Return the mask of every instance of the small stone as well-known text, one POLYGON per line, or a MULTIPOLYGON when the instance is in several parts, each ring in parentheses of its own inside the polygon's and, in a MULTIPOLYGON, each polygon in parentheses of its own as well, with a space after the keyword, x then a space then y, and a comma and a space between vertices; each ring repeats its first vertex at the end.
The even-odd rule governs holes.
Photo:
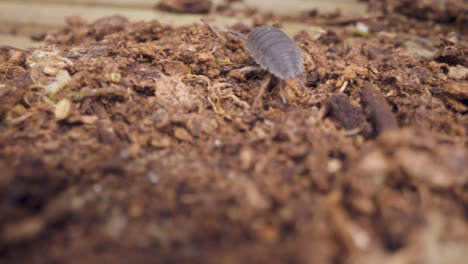
POLYGON ((214 56, 211 54, 204 53, 200 53, 198 56, 198 60, 201 62, 212 61, 214 61, 214 56))
POLYGON ((120 73, 116 72, 112 72, 110 75, 111 82, 116 83, 114 84, 119 84, 121 81, 122 77, 120 73))
POLYGON ((168 137, 160 137, 162 138, 152 139, 150 142, 151 146, 158 148, 165 148, 170 147, 171 143, 171 139, 168 137))
POLYGON ((71 107, 71 101, 67 99, 62 99, 56 104, 55 109, 55 116, 56 120, 63 120, 67 118, 69 116, 71 107))
POLYGON ((179 128, 181 127, 177 128, 176 128, 174 132, 174 135, 177 139, 188 142, 191 142, 193 139, 192 135, 184 128, 179 128))
POLYGON ((53 67, 46 66, 45 68, 44 66, 43 73, 49 76, 55 76, 57 74, 58 70, 57 68, 53 68, 53 67))
POLYGON ((93 185, 93 188, 94 192, 99 193, 102 191, 102 186, 100 184, 97 184, 93 185))
POLYGON ((457 79, 459 80, 468 79, 468 68, 464 67, 460 65, 456 65, 458 66, 449 67, 449 72, 448 70, 447 76, 452 79, 457 79))
POLYGON ((248 169, 252 166, 254 158, 254 151, 249 147, 243 147, 240 152, 240 157, 241 165, 242 169, 248 169))
POLYGON ((87 125, 94 124, 98 119, 98 117, 94 115, 71 115, 67 120, 68 123, 76 123, 89 124, 87 125))
POLYGON ((150 171, 147 173, 147 177, 149 181, 153 184, 155 184, 159 182, 159 177, 154 171, 150 171))
POLYGON ((59 71, 58 71, 55 77, 56 77, 56 80, 50 83, 45 87, 45 91, 48 93, 50 93, 54 94, 60 91, 65 87, 66 87, 71 80, 71 78, 67 70, 61 70, 59 71))
POLYGON ((272 243, 276 242, 279 238, 279 234, 277 230, 271 227, 262 227, 258 232, 262 241, 266 242, 267 243, 272 243))
POLYGON ((144 43, 142 43, 137 46, 138 51, 144 56, 153 57, 157 56, 156 55, 154 51, 153 51, 151 47, 144 43))
POLYGON ((341 170, 342 166, 342 162, 340 160, 336 159, 331 159, 328 161, 327 168, 328 172, 331 173, 336 173, 341 170))
POLYGON ((357 22, 356 25, 356 29, 354 33, 357 35, 362 36, 368 36, 369 34, 369 29, 368 25, 365 24, 361 22, 357 22))
POLYGON ((144 214, 145 210, 145 205, 143 200, 139 199, 134 201, 130 204, 129 210, 128 208, 128 213, 131 218, 137 218, 141 217, 144 214))
POLYGON ((388 161, 384 154, 380 151, 373 151, 363 157, 358 165, 358 167, 361 172, 366 175, 383 175, 388 171, 390 166, 388 161))
POLYGON ((228 73, 228 76, 237 80, 244 81, 245 81, 245 77, 244 73, 237 69, 235 70, 233 70, 228 73))
POLYGON ((44 230, 45 226, 45 222, 40 218, 36 217, 32 217, 21 221, 6 225, 3 230, 4 230, 2 236, 2 240, 8 242, 17 242, 30 240, 35 238, 44 230))
POLYGON ((166 75, 173 76, 184 76, 190 73, 191 69, 182 62, 180 61, 173 61, 171 62, 165 62, 163 65, 164 72, 166 75))
POLYGON ((221 70, 216 69, 212 69, 207 72, 207 76, 210 78, 215 78, 219 76, 221 72, 219 71, 221 70))

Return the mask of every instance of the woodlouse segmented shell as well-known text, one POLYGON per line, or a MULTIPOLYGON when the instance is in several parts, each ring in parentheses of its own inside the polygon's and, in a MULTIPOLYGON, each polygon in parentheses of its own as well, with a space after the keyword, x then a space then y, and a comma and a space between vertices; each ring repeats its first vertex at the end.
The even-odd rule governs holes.
POLYGON ((245 45, 250 54, 261 67, 282 80, 290 80, 302 76, 303 72, 303 59, 301 51, 294 41, 278 28, 271 26, 261 26, 256 28, 249 34, 245 45))

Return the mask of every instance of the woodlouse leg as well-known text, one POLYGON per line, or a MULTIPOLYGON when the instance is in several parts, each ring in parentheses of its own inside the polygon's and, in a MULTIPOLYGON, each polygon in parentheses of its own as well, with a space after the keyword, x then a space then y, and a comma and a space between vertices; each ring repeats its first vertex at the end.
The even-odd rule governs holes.
POLYGON ((257 71, 259 71, 264 70, 259 66, 246 66, 240 69, 238 70, 243 73, 247 73, 257 71))
POLYGON ((252 107, 255 107, 257 104, 259 100, 260 100, 269 84, 271 79, 271 76, 268 72, 267 74, 263 81, 262 81, 260 89, 258 93, 253 102, 252 107))
POLYGON ((278 84, 279 88, 280 96, 282 100, 283 103, 286 104, 287 104, 287 101, 285 95, 284 89, 284 85, 285 81, 281 80, 279 80, 278 84))

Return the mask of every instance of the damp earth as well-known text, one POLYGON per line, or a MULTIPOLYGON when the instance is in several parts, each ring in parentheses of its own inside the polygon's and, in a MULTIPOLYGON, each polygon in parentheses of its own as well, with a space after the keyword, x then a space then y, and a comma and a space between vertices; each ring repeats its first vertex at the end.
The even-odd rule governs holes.
POLYGON ((299 31, 292 36, 304 55, 304 89, 298 82, 288 82, 284 87, 285 104, 273 79, 257 106, 252 104, 267 73, 249 66, 257 66, 246 50, 241 38, 228 34, 217 36, 203 23, 175 27, 155 21, 138 22, 115 16, 93 21, 70 17, 64 30, 42 34, 47 47, 27 50, 2 47, 0 53, 0 263, 412 263, 466 263, 468 241, 468 9, 464 1, 448 1, 444 5, 421 1, 370 1, 368 14, 349 18, 337 12, 326 14, 310 11, 295 17, 260 13, 254 10, 234 10, 224 7, 217 11, 238 16, 255 14, 254 23, 232 24, 229 29, 247 34, 257 25, 296 21, 320 26, 320 31, 299 31))

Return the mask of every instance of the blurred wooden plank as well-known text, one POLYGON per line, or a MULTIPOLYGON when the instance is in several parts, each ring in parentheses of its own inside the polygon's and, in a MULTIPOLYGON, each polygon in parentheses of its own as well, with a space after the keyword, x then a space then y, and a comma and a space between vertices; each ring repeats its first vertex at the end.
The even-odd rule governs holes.
MULTIPOLYGON (((64 27, 66 17, 78 15, 90 22, 103 17, 117 14, 128 18, 133 21, 147 21, 155 19, 163 23, 176 26, 196 23, 200 23, 200 18, 207 16, 194 14, 175 14, 152 9, 128 8, 95 6, 97 7, 75 5, 71 7, 66 5, 33 3, 22 3, 10 1, 8 2, 0 2, 0 33, 7 33, 14 32, 18 35, 30 35, 51 30, 56 30, 64 27)), ((241 19, 210 15, 209 17, 215 19, 209 23, 220 28, 239 22, 251 24, 251 19, 241 19)), ((282 28, 287 34, 292 35, 301 30, 306 30, 310 32, 315 32, 318 28, 310 25, 306 25, 298 23, 285 23, 282 28)), ((23 38, 25 44, 21 44, 19 38, 11 37, 7 39, 5 34, 0 36, 5 39, 2 43, 10 41, 14 41, 18 47, 29 47, 35 44, 27 38, 23 38)))
MULTIPOLYGON (((117 14, 128 18, 134 21, 147 21, 156 19, 161 22, 177 26, 180 25, 191 24, 196 22, 200 22, 201 15, 193 14, 176 14, 164 12, 156 10, 148 10, 132 8, 102 7, 77 6, 69 7, 64 5, 32 3, 26 3, 0 2, 0 23, 7 23, 13 25, 33 25, 53 27, 64 25, 65 18, 74 15, 78 15, 89 21, 94 21, 100 18, 117 14)), ((232 24, 240 21, 240 19, 232 18, 223 18, 224 24, 232 24)))
POLYGON ((142 8, 146 9, 154 6, 157 1, 145 0, 86 0, 3 0, 4 2, 25 3, 31 3, 35 4, 39 3, 52 4, 59 4, 68 6, 73 5, 101 6, 127 7, 142 8))
POLYGON ((1 20, 1 17, 0 20, 0 34, 7 34, 23 36, 31 36, 40 33, 52 30, 60 29, 64 26, 64 22, 62 25, 49 25, 27 24, 17 24, 7 23, 1 20))
POLYGON ((322 12, 331 12, 337 9, 341 10, 343 14, 352 14, 354 15, 363 14, 366 12, 367 6, 365 3, 354 0, 261 0, 263 1, 255 0, 244 0, 248 5, 254 6, 258 8, 263 12, 276 12, 280 14, 296 15, 308 10, 316 9, 322 12))
MULTIPOLYGON (((3 26, 3 32, 7 32, 13 29, 22 31, 28 28, 30 32, 34 27, 42 29, 57 29, 64 26, 66 17, 74 15, 78 15, 91 22, 103 17, 117 14, 128 18, 134 21, 147 21, 155 19, 163 23, 170 24, 175 26, 196 23, 200 23, 200 18, 206 16, 194 14, 176 14, 152 10, 146 10, 126 8, 104 7, 75 6, 71 8, 61 5, 25 3, 21 4, 9 2, 10 3, 0 3, 0 26, 1 31, 3 26)), ((221 28, 239 22, 250 24, 250 20, 216 16, 209 16, 215 20, 211 24, 221 28)), ((316 27, 294 23, 285 23, 283 28, 287 33, 292 34, 300 30, 315 30, 316 27)), ((37 30, 35 33, 41 32, 37 30)))
MULTIPOLYGON (((322 12, 330 12, 339 9, 345 14, 364 14, 367 6, 365 3, 354 0, 244 0, 245 3, 249 5, 257 8, 263 12, 276 12, 282 14, 298 14, 306 10, 317 9, 322 12)), ((25 3, 36 4, 40 3, 53 4, 59 4, 68 6, 73 5, 102 6, 139 8, 146 9, 153 8, 158 1, 156 0, 75 0, 4 0, 5 1, 15 3, 25 3)), ((219 4, 225 1, 223 0, 213 0, 214 4, 219 4)))
POLYGON ((18 36, 6 34, 0 34, 0 47, 3 46, 9 46, 22 49, 26 49, 30 48, 39 47, 43 45, 43 42, 36 42, 31 40, 30 38, 22 36, 18 36))

